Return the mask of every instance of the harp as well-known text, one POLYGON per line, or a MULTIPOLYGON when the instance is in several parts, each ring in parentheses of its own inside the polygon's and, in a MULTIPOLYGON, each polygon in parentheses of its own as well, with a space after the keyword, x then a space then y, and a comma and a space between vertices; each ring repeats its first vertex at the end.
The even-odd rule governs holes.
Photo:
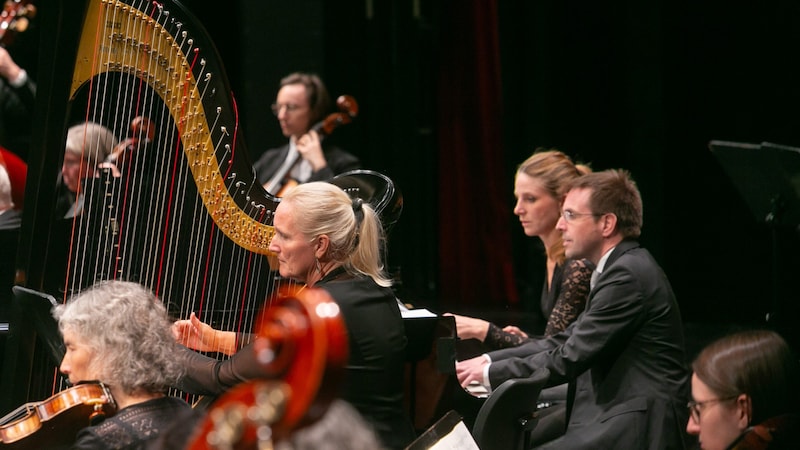
MULTIPOLYGON (((249 332, 259 309, 281 281, 270 265, 269 242, 273 234, 272 217, 278 201, 258 184, 239 129, 235 102, 215 48, 199 22, 177 2, 144 0, 50 0, 39 2, 41 30, 53 30, 56 35, 42 40, 37 99, 37 116, 29 167, 25 211, 17 261, 17 284, 51 293, 60 301, 101 279, 123 279, 142 283, 152 289, 177 318, 192 312, 219 329, 249 332), (87 180, 77 193, 83 196, 82 212, 69 220, 53 214, 67 127, 89 121, 105 126, 121 139, 129 135, 129 124, 137 117, 146 117, 154 127, 152 140, 117 159, 121 176, 102 175, 87 180)), ((7 354, 3 380, 7 406, 46 396, 58 374, 56 363, 47 374, 10 361, 7 354)))

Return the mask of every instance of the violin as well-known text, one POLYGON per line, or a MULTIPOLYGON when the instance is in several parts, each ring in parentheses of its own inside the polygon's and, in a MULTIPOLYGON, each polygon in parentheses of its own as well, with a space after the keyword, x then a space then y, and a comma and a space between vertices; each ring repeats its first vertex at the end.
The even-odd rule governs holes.
POLYGON ((72 444, 79 430, 88 426, 95 424, 116 413, 117 408, 111 393, 104 384, 97 382, 87 382, 69 388, 56 394, 44 401, 36 403, 28 403, 16 409, 0 420, 0 449, 7 449, 35 450, 72 444))
POLYGON ((228 391, 214 403, 196 430, 187 450, 272 448, 274 441, 288 438, 295 429, 312 423, 322 416, 339 391, 349 353, 346 329, 337 304, 327 292, 318 288, 287 288, 283 288, 264 313, 257 327, 258 336, 253 347, 263 371, 263 378, 241 383, 228 391))
POLYGON ((17 33, 26 31, 30 23, 30 19, 36 15, 36 7, 31 4, 29 0, 6 0, 4 6, 2 13, 0 15, 0 45, 7 46, 12 43, 17 33))
MULTIPOLYGON (((351 123, 358 113, 358 105, 356 101, 352 96, 346 95, 342 95, 337 98, 337 106, 340 111, 331 114, 310 128, 317 132, 321 141, 332 133, 339 126, 351 123)), ((274 193, 277 189, 276 197, 281 197, 290 189, 296 186, 298 182, 287 175, 301 157, 298 152, 294 157, 290 163, 284 164, 278 172, 263 186, 268 193, 274 193)))

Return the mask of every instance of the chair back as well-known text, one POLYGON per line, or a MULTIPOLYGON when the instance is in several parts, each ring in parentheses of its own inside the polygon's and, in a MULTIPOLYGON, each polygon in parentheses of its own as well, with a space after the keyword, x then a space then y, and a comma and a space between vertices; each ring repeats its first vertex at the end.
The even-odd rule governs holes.
POLYGON ((491 393, 479 410, 473 428, 472 435, 481 450, 528 450, 530 446, 530 434, 535 427, 538 419, 536 414, 538 397, 550 374, 548 369, 544 368, 536 371, 531 377, 511 379, 507 380, 491 393))

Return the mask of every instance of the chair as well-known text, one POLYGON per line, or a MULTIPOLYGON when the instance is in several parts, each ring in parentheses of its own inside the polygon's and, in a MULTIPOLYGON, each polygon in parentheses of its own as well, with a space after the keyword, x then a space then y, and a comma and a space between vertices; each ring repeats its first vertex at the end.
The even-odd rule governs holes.
POLYGON ((531 444, 530 439, 531 433, 538 421, 537 412, 537 402, 540 392, 550 375, 548 369, 539 369, 529 378, 510 379, 502 383, 497 389, 492 392, 481 407, 474 423, 472 434, 481 450, 506 450, 529 449, 531 444))

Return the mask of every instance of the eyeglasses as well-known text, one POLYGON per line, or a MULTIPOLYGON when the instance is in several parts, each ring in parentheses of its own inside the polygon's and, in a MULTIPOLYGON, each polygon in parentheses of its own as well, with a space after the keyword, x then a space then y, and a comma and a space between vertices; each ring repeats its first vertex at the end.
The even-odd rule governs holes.
POLYGON ((687 404, 692 420, 697 424, 701 423, 700 422, 700 407, 704 405, 722 402, 727 401, 734 399, 738 397, 738 395, 723 398, 711 399, 703 401, 689 401, 687 404))
POLYGON ((274 115, 278 116, 281 110, 285 108, 287 113, 293 112, 301 108, 303 106, 296 104, 290 103, 280 104, 276 103, 271 105, 271 109, 274 115))
POLYGON ((569 223, 574 222, 578 217, 585 216, 589 216, 600 217, 606 214, 604 213, 600 214, 596 213, 577 213, 570 210, 563 210, 561 214, 565 221, 569 223))

